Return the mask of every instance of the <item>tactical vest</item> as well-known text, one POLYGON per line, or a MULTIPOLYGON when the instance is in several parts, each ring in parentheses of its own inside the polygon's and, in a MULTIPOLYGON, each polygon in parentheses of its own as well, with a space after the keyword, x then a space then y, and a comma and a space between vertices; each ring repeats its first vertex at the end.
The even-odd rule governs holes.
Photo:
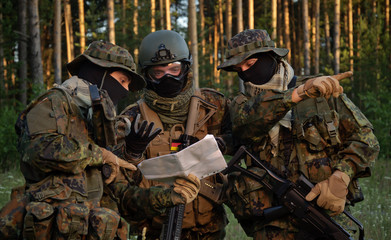
MULTIPOLYGON (((30 182, 26 191, 29 196, 30 200, 25 207, 26 211, 24 218, 23 238, 30 239, 76 239, 83 235, 88 235, 103 239, 112 239, 117 236, 121 236, 126 240, 127 226, 118 213, 106 208, 99 207, 99 202, 103 193, 103 183, 101 173, 97 168, 87 167, 83 173, 71 175, 57 172, 48 176, 36 183, 30 182)), ((29 135, 53 132, 77 139, 88 144, 90 136, 85 120, 79 108, 73 101, 69 92, 61 88, 53 88, 32 102, 21 115, 16 126, 20 135, 19 142, 21 150, 27 145, 29 135), (46 123, 39 122, 40 116, 51 116, 46 123), (61 108, 67 109, 66 117, 62 116, 61 108), (49 97, 54 94, 58 96, 49 97)))
MULTIPOLYGON (((205 226, 212 223, 213 226, 201 228, 193 231, 206 232, 216 232, 224 228, 226 221, 225 212, 219 201, 221 197, 223 182, 222 176, 218 174, 206 178, 201 180, 201 189, 198 196, 193 202, 186 205, 182 229, 195 229, 196 227, 205 226), (225 223, 220 226, 213 225, 212 220, 217 218, 225 223)), ((175 124, 170 130, 164 129, 163 125, 156 112, 150 109, 143 100, 139 100, 138 103, 142 118, 150 122, 154 122, 156 126, 164 130, 150 143, 147 149, 147 157, 150 158, 167 154, 178 151, 175 143, 186 130, 184 124, 175 124)), ((188 117, 187 122, 195 122, 196 126, 195 133, 191 136, 201 139, 205 137, 208 132, 206 122, 214 113, 210 114, 203 108, 199 108, 198 114, 194 117, 198 119, 192 119, 188 117)), ((163 217, 154 217, 151 222, 147 230, 156 232, 155 235, 159 235, 164 221, 163 217)), ((167 186, 159 182, 143 179, 140 186, 144 188, 160 185, 167 186)), ((195 95, 191 98, 199 98, 205 101, 199 90, 196 90, 195 95)))

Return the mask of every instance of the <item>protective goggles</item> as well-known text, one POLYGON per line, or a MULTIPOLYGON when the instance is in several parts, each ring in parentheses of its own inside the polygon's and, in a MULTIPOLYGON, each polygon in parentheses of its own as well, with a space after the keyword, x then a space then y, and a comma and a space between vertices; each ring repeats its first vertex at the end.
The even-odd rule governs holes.
POLYGON ((177 80, 180 80, 181 74, 184 67, 184 66, 185 65, 178 61, 164 65, 159 65, 150 67, 147 71, 147 73, 151 80, 155 82, 160 82, 160 80, 164 78, 163 77, 167 75, 177 80))

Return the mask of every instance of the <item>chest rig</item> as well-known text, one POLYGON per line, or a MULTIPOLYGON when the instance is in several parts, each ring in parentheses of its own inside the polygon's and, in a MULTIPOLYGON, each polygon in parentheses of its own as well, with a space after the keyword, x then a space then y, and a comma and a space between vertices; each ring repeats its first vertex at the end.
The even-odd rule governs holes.
MULTIPOLYGON (((179 141, 183 135, 202 139, 208 134, 207 121, 217 112, 217 107, 206 101, 200 90, 197 89, 191 99, 186 127, 184 124, 176 124, 169 130, 165 129, 157 113, 150 109, 142 99, 138 101, 139 108, 143 119, 154 122, 156 127, 162 128, 163 130, 150 144, 146 151, 148 158, 159 156, 175 152, 181 149, 177 144, 187 144, 179 141)), ((201 188, 198 196, 193 202, 186 205, 182 229, 192 229, 198 226, 206 225, 211 223, 211 219, 219 212, 223 212, 223 209, 215 210, 216 206, 220 199, 223 187, 222 181, 219 175, 213 175, 201 180, 201 188)), ((154 231, 159 232, 164 220, 162 217, 154 217, 151 221, 148 231, 154 231)), ((153 181, 143 179, 140 185, 142 187, 148 187, 163 184, 153 181)), ((209 230, 213 232, 219 230, 212 227, 209 230)), ((220 216, 224 219, 226 217, 220 216)))

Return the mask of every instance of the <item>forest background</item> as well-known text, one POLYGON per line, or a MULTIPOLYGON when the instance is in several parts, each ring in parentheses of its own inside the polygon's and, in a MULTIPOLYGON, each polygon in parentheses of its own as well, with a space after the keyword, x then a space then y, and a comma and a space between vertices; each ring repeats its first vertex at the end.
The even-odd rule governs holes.
MULTIPOLYGON (((82 53, 93 40, 106 40, 128 48, 137 62, 139 43, 148 33, 162 29, 169 29, 177 31, 188 41, 193 57, 194 78, 196 86, 215 88, 231 98, 240 90, 240 84, 236 74, 216 70, 217 66, 223 61, 227 40, 242 30, 255 28, 266 29, 278 46, 290 49, 287 59, 295 70, 296 75, 334 74, 350 70, 354 72, 354 77, 341 81, 345 92, 364 113, 372 123, 381 146, 380 157, 376 164, 373 176, 363 182, 364 187, 370 194, 365 192, 373 201, 366 211, 359 210, 359 215, 374 214, 375 218, 366 223, 373 226, 372 239, 381 239, 391 232, 391 215, 389 208, 391 200, 390 181, 390 165, 388 160, 391 154, 391 83, 390 79, 391 57, 390 22, 390 0, 188 0, 84 0, 0 0, 0 174, 0 193, 9 193, 9 186, 5 186, 2 176, 9 180, 11 185, 19 182, 12 179, 18 171, 19 154, 16 149, 17 138, 14 129, 14 124, 18 115, 35 96, 70 77, 64 65, 76 56, 82 53), (377 213, 384 210, 386 214, 379 219, 377 213), (381 226, 374 226, 381 220, 381 226)), ((141 93, 135 93, 119 105, 119 111, 127 104, 134 102, 141 93)))

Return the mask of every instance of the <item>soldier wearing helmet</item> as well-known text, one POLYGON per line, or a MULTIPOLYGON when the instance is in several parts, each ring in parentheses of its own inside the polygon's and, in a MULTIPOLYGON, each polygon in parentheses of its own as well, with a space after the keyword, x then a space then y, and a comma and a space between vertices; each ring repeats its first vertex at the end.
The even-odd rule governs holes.
MULTIPOLYGON (((104 205, 101 201, 105 184, 110 184, 117 176, 121 169, 137 170, 135 166, 116 156, 109 149, 117 149, 117 131, 115 104, 130 91, 142 90, 146 83, 142 76, 136 73, 136 66, 132 57, 126 49, 107 42, 97 41, 91 43, 86 51, 67 65, 72 77, 33 100, 18 118, 15 127, 19 136, 18 149, 21 154, 20 168, 26 180, 26 185, 18 190, 20 194, 13 194, 10 202, 1 211, 0 238, 48 239, 83 238, 89 237, 103 239, 127 239, 127 224, 119 215, 117 207, 104 205), (108 167, 103 180, 101 170, 104 164, 108 167)), ((140 123, 133 120, 133 126, 125 138, 137 143, 138 150, 143 151, 149 143, 161 130, 157 129, 153 130, 153 123, 143 122, 139 128, 134 127, 140 123)), ((130 187, 134 195, 142 196, 153 204, 155 212, 172 206, 171 192, 163 189, 148 190, 130 187)), ((140 208, 145 207, 141 203, 140 208)))
MULTIPOLYGON (((224 139, 230 139, 230 124, 228 108, 229 101, 220 93, 212 89, 205 88, 195 89, 193 85, 191 66, 192 61, 188 46, 182 36, 176 32, 167 30, 161 30, 149 34, 142 41, 140 47, 139 63, 143 75, 147 82, 147 86, 142 97, 137 103, 129 105, 121 114, 134 118, 140 113, 142 119, 152 121, 163 130, 148 147, 143 158, 133 163, 137 164, 146 158, 150 158, 176 152, 183 146, 185 133, 192 132, 189 137, 191 144, 203 138, 208 134, 213 134, 217 140, 222 151, 230 151, 230 147, 225 147, 224 139), (201 109, 197 113, 189 107, 193 103, 201 109), (199 125, 198 129, 193 129, 188 122, 193 122, 199 125), (201 124, 201 119, 205 120, 201 124)), ((198 195, 193 201, 186 204, 182 228, 181 239, 224 239, 227 220, 225 212, 220 200, 220 194, 212 194, 213 188, 217 192, 222 189, 224 181, 222 175, 216 174, 201 180, 201 189, 198 195)), ((143 230, 146 230, 146 239, 158 239, 161 233, 166 214, 156 217, 146 216, 140 221, 131 223, 131 228, 135 234, 141 236, 143 230)), ((147 187, 160 185, 169 187, 165 184, 145 179, 139 174, 134 174, 133 178, 140 186, 147 187)))
MULTIPOLYGON (((246 92, 234 98, 230 107, 233 136, 237 141, 244 145, 256 156, 272 165, 284 177, 294 182, 303 173, 315 186, 306 198, 309 202, 319 195, 317 204, 328 210, 337 221, 353 234, 357 229, 340 213, 354 203, 362 200, 362 194, 358 185, 358 178, 371 176, 370 167, 378 156, 379 144, 373 133, 372 125, 356 106, 343 94, 338 82, 344 75, 297 78, 291 66, 282 58, 288 54, 288 49, 277 48, 265 30, 252 29, 243 31, 229 40, 226 59, 218 68, 228 71, 235 71, 244 82, 246 92)), ((312 236, 304 229, 300 228, 293 216, 289 215, 273 219, 261 218, 263 210, 278 205, 278 199, 271 193, 263 189, 261 184, 241 175, 231 175, 229 178, 228 205, 247 234, 255 239, 325 239, 324 236, 312 236)), ((262 175, 262 170, 247 163, 249 170, 262 175)))

